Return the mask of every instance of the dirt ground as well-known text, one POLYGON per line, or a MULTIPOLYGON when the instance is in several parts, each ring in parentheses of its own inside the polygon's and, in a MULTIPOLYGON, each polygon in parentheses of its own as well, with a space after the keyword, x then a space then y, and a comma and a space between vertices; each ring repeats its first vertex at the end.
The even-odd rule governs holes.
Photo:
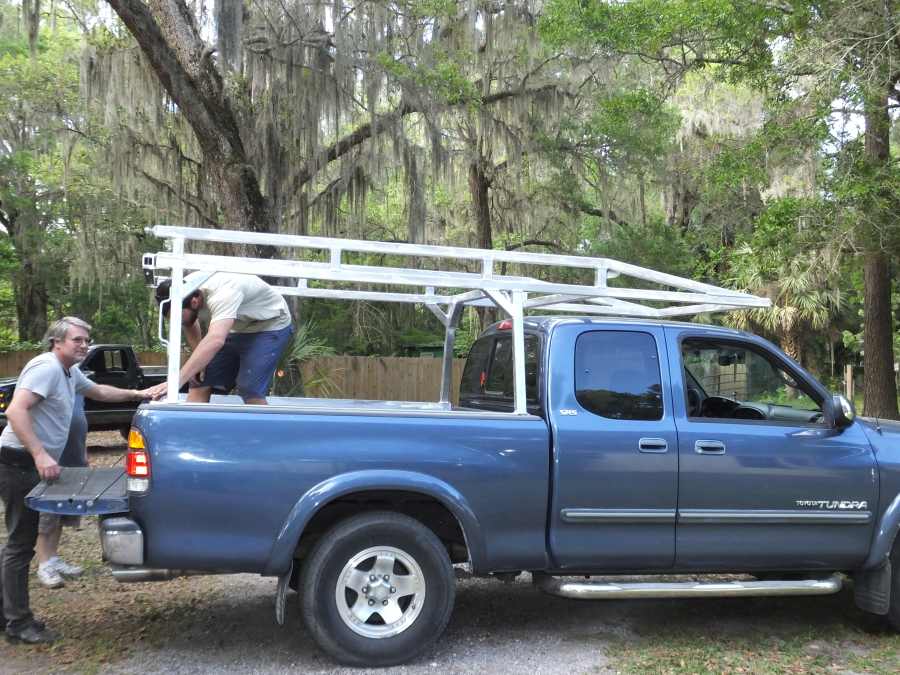
MULTIPOLYGON (((578 602, 546 596, 532 587, 526 574, 512 584, 472 578, 460 580, 452 622, 435 650, 415 663, 381 672, 410 674, 431 673, 656 673, 900 673, 900 637, 873 626, 855 609, 850 591, 823 598, 708 599, 684 601, 578 602)), ((118 584, 102 564, 95 520, 87 519, 81 530, 65 532, 61 553, 86 568, 84 576, 55 591, 42 588, 32 576, 32 604, 35 612, 65 636, 54 646, 33 647, 0 643, 0 673, 347 673, 315 647, 300 620, 296 594, 288 597, 286 625, 279 628, 274 619, 275 580, 251 575, 193 577, 158 583, 118 584)), ((125 449, 117 433, 89 434, 89 449, 94 464, 112 466, 121 460, 125 449)))

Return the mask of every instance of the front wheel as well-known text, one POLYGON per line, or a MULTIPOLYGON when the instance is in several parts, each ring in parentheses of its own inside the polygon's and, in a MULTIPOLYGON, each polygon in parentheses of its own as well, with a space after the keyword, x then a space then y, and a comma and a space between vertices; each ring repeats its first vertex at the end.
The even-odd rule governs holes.
POLYGON ((432 646, 448 624, 455 597, 455 578, 447 552, 433 532, 413 518, 392 512, 374 512, 359 515, 341 522, 321 537, 304 563, 300 579, 301 611, 307 626, 319 646, 338 661, 350 665, 365 667, 388 666, 411 660, 432 646))

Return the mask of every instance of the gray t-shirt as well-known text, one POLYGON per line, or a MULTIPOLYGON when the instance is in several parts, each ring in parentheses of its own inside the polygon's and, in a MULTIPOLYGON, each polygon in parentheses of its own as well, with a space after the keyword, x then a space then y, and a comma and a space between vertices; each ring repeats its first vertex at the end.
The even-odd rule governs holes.
MULTIPOLYGON (((29 390, 43 399, 29 410, 34 431, 44 448, 55 460, 59 459, 67 442, 76 394, 82 394, 94 385, 77 367, 72 367, 67 373, 58 358, 51 352, 45 352, 29 361, 21 371, 15 387, 29 390)), ((0 445, 22 449, 25 447, 13 432, 12 425, 7 424, 0 436, 0 445)))

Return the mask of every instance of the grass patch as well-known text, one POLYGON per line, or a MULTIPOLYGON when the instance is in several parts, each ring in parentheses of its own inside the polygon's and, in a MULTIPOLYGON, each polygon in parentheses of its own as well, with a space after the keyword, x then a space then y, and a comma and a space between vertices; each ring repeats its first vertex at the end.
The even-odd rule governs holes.
POLYGON ((791 621, 791 614, 777 610, 770 621, 754 617, 763 600, 758 600, 745 623, 734 617, 711 617, 701 625, 691 617, 677 616, 665 625, 658 625, 636 636, 612 638, 606 650, 611 666, 621 673, 695 674, 700 673, 790 674, 809 673, 900 673, 900 636, 888 632, 866 633, 857 625, 837 615, 833 622, 822 623, 821 619, 812 627, 804 620, 805 608, 791 621))

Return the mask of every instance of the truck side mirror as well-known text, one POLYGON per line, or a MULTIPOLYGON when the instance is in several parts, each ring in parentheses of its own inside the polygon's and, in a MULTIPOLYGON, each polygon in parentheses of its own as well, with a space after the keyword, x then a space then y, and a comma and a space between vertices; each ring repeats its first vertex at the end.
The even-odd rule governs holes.
POLYGON ((842 395, 835 393, 832 397, 832 417, 835 428, 839 429, 843 429, 851 425, 855 419, 856 415, 855 407, 852 402, 842 395))

